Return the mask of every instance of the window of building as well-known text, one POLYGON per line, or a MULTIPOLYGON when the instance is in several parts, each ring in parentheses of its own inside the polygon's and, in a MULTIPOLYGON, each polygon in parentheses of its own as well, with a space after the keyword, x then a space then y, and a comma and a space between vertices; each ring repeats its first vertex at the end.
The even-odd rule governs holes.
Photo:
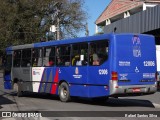
POLYGON ((43 62, 43 66, 54 66, 55 64, 55 47, 47 47, 49 48, 44 48, 44 53, 43 62))
POLYGON ((22 50, 22 57, 21 66, 24 67, 30 67, 31 65, 31 49, 26 49, 22 50))
POLYGON ((68 45, 63 45, 65 46, 60 46, 56 47, 56 65, 61 66, 69 66, 70 64, 70 46, 68 45))
POLYGON ((100 65, 104 63, 104 61, 106 61, 108 57, 108 41, 104 40, 105 41, 99 41, 91 42, 89 48, 90 46, 89 55, 89 64, 92 65, 100 65))
POLYGON ((80 43, 78 44, 74 44, 72 47, 72 65, 75 66, 82 66, 87 65, 88 59, 88 43, 80 43))
POLYGON ((14 50, 13 62, 13 66, 16 67, 20 67, 21 59, 21 50, 16 50, 15 52, 14 50))
POLYGON ((32 52, 32 66, 34 67, 38 67, 42 66, 42 49, 38 48, 40 49, 33 49, 32 52))

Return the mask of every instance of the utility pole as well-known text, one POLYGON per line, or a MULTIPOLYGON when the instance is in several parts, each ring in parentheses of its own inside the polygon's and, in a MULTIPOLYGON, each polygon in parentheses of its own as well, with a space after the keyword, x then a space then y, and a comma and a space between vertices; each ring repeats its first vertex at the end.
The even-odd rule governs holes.
POLYGON ((60 32, 60 8, 62 3, 61 2, 57 2, 53 5, 52 9, 53 8, 52 12, 53 10, 54 12, 51 16, 52 20, 52 24, 50 28, 50 31, 55 34, 56 40, 60 40, 61 39, 60 32))
POLYGON ((56 15, 57 13, 56 17, 57 21, 56 19, 57 23, 57 31, 56 32, 57 40, 60 40, 61 39, 60 32, 60 13, 59 15, 60 11, 60 8, 62 3, 57 2, 59 3, 56 5, 56 15))
POLYGON ((88 36, 89 36, 88 23, 86 23, 85 28, 85 32, 86 30, 85 35, 88 36))
POLYGON ((56 31, 57 35, 57 40, 60 40, 60 20, 58 16, 57 18, 57 33, 56 31))

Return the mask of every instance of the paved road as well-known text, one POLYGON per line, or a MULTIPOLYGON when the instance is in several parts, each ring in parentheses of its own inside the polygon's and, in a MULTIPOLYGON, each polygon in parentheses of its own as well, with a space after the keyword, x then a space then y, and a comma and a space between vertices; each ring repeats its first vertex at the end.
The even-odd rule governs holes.
MULTIPOLYGON (((115 111, 115 113, 118 111, 160 111, 160 92, 158 92, 152 95, 133 97, 123 97, 118 99, 114 98, 110 98, 107 102, 103 103, 99 102, 94 102, 90 100, 79 98, 74 98, 72 102, 66 103, 60 102, 59 98, 55 96, 49 96, 45 94, 27 94, 23 97, 17 97, 12 90, 4 90, 3 87, 3 82, 2 75, 0 72, 0 111, 50 111, 115 111)), ((88 117, 84 117, 84 118, 68 116, 67 118, 64 118, 65 114, 62 114, 62 117, 46 118, 48 117, 38 118, 9 118, 2 118, 5 120, 26 120, 46 120, 50 119, 59 120, 64 120, 68 119, 68 120, 72 119, 73 120, 82 120, 80 119, 89 120, 93 119, 97 120, 97 118, 88 117)), ((119 119, 124 120, 128 118, 126 118, 109 117, 108 119, 115 120, 119 119)), ((107 119, 104 117, 100 117, 99 120, 105 120, 107 119)), ((95 115, 97 113, 94 113, 86 112, 87 114, 91 114, 95 115)), ((134 119, 141 119, 139 118, 131 118, 134 119)), ((48 115, 50 115, 50 112, 48 112, 48 115)), ((52 112, 54 114, 58 114, 53 112, 52 112)), ((67 112, 65 113, 68 114, 67 112)), ((82 113, 86 114, 83 112, 82 113)))

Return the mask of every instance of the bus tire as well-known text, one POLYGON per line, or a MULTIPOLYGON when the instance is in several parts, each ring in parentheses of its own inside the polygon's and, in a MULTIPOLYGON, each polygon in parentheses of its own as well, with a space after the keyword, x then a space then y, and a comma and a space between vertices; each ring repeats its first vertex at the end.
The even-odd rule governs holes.
POLYGON ((71 99, 70 95, 69 88, 68 84, 66 82, 62 82, 59 87, 59 97, 62 102, 69 102, 71 99))

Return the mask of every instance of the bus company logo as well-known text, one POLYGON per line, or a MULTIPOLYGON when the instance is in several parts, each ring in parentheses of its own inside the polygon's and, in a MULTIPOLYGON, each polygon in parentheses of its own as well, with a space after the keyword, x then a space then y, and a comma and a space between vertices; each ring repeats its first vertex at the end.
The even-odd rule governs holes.
POLYGON ((136 35, 132 38, 133 46, 133 56, 136 57, 141 57, 141 43, 140 38, 136 35))
POLYGON ((79 74, 78 66, 77 68, 76 66, 75 73, 76 75, 79 74))
POLYGON ((33 75, 40 75, 40 73, 36 71, 33 71, 33 75))
POLYGON ((75 75, 72 76, 75 78, 82 78, 82 75, 79 75, 79 70, 77 66, 75 69, 75 75))
POLYGON ((140 38, 136 35, 135 34, 132 40, 134 46, 134 44, 139 45, 141 44, 140 38))

